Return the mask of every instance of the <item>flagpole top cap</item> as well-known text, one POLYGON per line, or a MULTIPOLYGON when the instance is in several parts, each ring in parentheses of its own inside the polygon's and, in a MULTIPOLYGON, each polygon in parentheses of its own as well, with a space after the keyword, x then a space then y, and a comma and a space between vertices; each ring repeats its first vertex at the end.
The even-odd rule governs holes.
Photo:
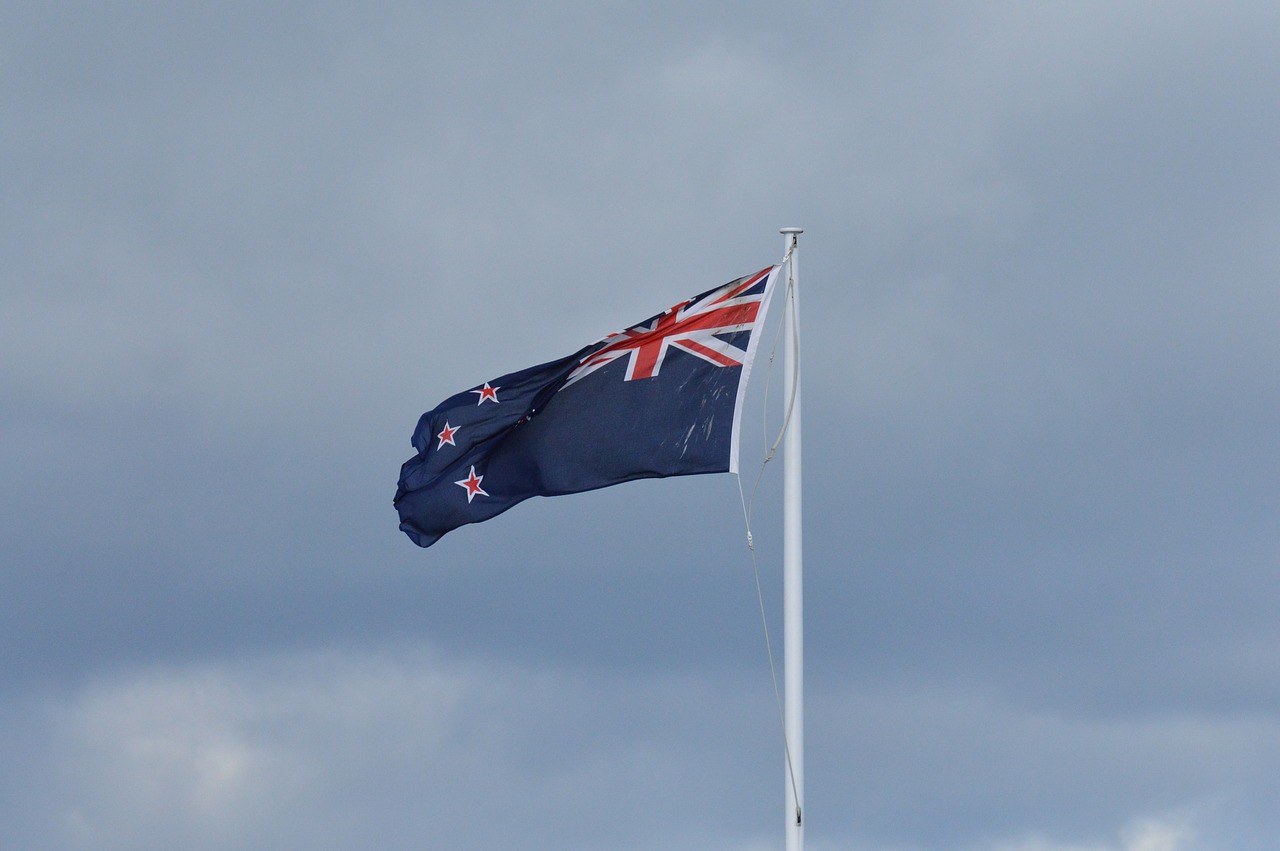
POLYGON ((780 233, 785 234, 796 234, 803 233, 803 229, 794 227, 788 227, 780 229, 780 233))

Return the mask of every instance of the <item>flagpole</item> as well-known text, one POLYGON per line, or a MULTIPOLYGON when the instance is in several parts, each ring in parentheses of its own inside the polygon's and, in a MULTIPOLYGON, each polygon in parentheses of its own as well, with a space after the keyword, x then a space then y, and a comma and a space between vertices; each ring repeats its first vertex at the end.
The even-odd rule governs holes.
POLYGON ((783 316, 786 366, 785 370, 784 397, 788 406, 787 427, 783 445, 784 463, 784 557, 783 561, 784 671, 784 727, 787 754, 786 799, 786 851, 803 851, 804 842, 803 807, 804 798, 803 679, 803 627, 800 364, 798 321, 798 235, 804 231, 799 228, 782 228, 789 261, 786 309, 783 316))

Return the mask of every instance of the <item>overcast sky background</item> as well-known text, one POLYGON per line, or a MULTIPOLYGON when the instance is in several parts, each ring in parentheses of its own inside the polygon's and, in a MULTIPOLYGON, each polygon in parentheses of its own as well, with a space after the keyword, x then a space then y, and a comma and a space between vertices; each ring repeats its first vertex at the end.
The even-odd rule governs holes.
MULTIPOLYGON (((33 849, 575 849, 753 851, 782 847, 783 751, 735 481, 729 475, 653 481, 527 504, 421 551, 399 532, 391 501, 417 416, 446 397, 504 372, 561 356, 690 295, 781 259, 780 226, 800 226, 805 370, 808 845, 815 851, 1226 851, 1275 848, 1280 826, 1280 6, 1264 3, 346 3, 10 3, 0 15, 0 536, 0 846, 33 849)), ((772 629, 781 635, 779 477, 771 468, 761 487, 755 526, 772 629)), ((758 365, 747 423, 747 486, 765 445, 764 364, 758 365)), ((774 370, 769 429, 777 428, 781 376, 774 370)))

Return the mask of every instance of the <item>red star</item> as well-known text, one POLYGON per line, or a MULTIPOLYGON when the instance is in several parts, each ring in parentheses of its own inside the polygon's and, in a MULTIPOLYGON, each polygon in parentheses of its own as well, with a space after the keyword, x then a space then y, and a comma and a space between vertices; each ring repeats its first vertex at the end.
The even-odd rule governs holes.
POLYGON ((439 441, 437 448, 438 450, 447 444, 456 446, 454 439, 454 435, 458 432, 460 427, 454 427, 449 425, 447 420, 441 432, 436 435, 439 441))
POLYGON ((465 488, 467 492, 468 503, 470 503, 476 494, 488 496, 487 492, 483 490, 480 486, 483 476, 477 476, 473 465, 471 466, 469 476, 465 479, 454 483, 465 488))
POLYGON ((483 404, 486 401, 498 402, 497 391, 501 387, 491 387, 487 381, 482 388, 472 390, 471 392, 479 394, 477 405, 483 404))

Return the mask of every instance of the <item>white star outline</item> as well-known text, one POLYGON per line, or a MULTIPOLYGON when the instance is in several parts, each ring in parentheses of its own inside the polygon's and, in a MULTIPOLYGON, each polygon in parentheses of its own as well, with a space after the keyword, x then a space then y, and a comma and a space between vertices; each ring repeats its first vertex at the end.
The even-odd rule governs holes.
POLYGON ((460 431, 460 427, 450 425, 447 420, 441 432, 436 435, 439 441, 437 446, 437 450, 441 449, 445 444, 456 446, 454 436, 460 431))
POLYGON ((470 468, 469 476, 465 479, 453 483, 464 488, 467 492, 467 500, 469 505, 477 494, 488 497, 490 495, 485 491, 480 486, 484 476, 478 476, 475 471, 474 464, 470 468))
POLYGON ((502 387, 492 387, 489 382, 485 382, 482 388, 474 389, 468 392, 480 394, 477 402, 477 406, 482 404, 486 401, 498 402, 497 391, 502 387))

